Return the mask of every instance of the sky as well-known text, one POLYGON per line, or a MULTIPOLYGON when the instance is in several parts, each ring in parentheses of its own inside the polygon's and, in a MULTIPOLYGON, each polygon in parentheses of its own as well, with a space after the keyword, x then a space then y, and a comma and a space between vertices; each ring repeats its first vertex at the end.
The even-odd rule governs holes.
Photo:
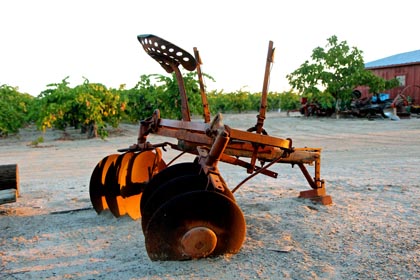
POLYGON ((281 92, 291 90, 286 77, 311 57, 313 48, 326 46, 328 38, 334 35, 352 47, 356 47, 363 52, 364 61, 368 62, 396 54, 420 49, 419 22, 418 12, 420 7, 420 0, 384 0, 380 1, 358 0, 303 0, 287 1, 265 0, 253 1, 201 0, 166 0, 154 1, 132 0, 0 0, 0 83, 18 87, 20 91, 36 96, 46 89, 48 84, 58 83, 69 75, 70 86, 80 85, 86 77, 90 82, 101 83, 109 87, 117 88, 123 83, 128 88, 134 87, 143 74, 167 74, 162 67, 145 53, 137 39, 138 34, 154 34, 193 54, 193 48, 197 47, 203 62, 202 71, 214 78, 215 82, 205 79, 207 90, 221 90, 231 92, 242 90, 253 92, 262 92, 265 64, 269 41, 274 41, 275 59, 271 73, 269 91, 281 92))

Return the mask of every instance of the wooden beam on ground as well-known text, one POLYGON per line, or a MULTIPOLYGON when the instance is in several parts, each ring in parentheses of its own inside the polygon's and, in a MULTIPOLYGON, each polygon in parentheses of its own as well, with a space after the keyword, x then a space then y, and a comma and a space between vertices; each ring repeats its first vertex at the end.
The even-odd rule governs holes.
POLYGON ((0 165, 0 204, 15 202, 19 194, 19 179, 18 168, 17 164, 10 164, 6 165, 0 165))

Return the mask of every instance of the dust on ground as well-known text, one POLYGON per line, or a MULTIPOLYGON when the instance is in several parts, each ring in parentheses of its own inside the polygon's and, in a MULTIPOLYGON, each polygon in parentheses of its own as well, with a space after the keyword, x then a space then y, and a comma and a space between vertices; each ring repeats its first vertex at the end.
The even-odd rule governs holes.
MULTIPOLYGON (((60 131, 50 130, 43 134, 31 127, 21 131, 19 135, 0 140, 0 164, 18 163, 21 195, 16 203, 0 205, 0 279, 264 279, 418 279, 420 272, 420 135, 420 119, 414 118, 397 121, 382 120, 287 117, 282 113, 269 113, 264 126, 269 135, 285 138, 292 138, 294 147, 322 147, 321 177, 326 181, 327 192, 332 196, 333 206, 322 206, 297 197, 300 191, 310 189, 299 169, 286 164, 276 164, 272 169, 280 174, 276 180, 259 174, 235 192, 236 200, 243 212, 247 223, 246 239, 238 254, 181 262, 151 261, 147 256, 140 221, 134 221, 127 217, 116 219, 108 211, 98 216, 92 208, 89 197, 89 183, 91 172, 100 159, 136 142, 138 126, 134 125, 123 125, 105 140, 95 139, 87 140, 75 130, 60 131), (40 135, 45 140, 41 143, 36 143, 40 135)), ((231 190, 247 176, 246 169, 221 163, 218 167, 231 190)), ((224 115, 225 123, 234 128, 247 129, 256 124, 256 113, 248 114, 224 115)), ((176 153, 168 151, 163 158, 170 158, 176 153)), ((158 137, 151 137, 151 141, 163 141, 158 137)))

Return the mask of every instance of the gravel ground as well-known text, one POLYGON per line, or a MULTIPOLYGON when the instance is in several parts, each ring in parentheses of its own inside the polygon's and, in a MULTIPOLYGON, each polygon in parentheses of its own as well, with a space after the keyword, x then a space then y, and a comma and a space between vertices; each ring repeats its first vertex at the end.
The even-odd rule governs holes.
MULTIPOLYGON (((238 254, 188 261, 151 261, 147 256, 140 221, 133 221, 127 216, 116 219, 108 211, 97 215, 90 203, 88 187, 91 173, 97 162, 105 156, 134 143, 137 137, 137 125, 123 125, 105 141, 97 139, 85 140, 75 131, 69 130, 65 133, 51 130, 43 135, 32 128, 23 129, 19 135, 0 140, 0 164, 18 163, 19 169, 21 195, 16 203, 0 205, 0 279, 255 279, 420 279, 420 176, 418 170, 420 163, 420 119, 414 118, 397 121, 354 119, 309 119, 297 116, 287 117, 282 113, 269 113, 264 127, 270 135, 292 139, 295 147, 319 147, 323 148, 321 176, 326 180, 327 193, 332 196, 333 204, 329 206, 315 204, 308 200, 297 198, 299 192, 309 188, 299 169, 286 164, 278 164, 272 169, 280 174, 277 179, 259 175, 250 180, 235 193, 236 200, 243 212, 247 223, 246 239, 238 254), (36 147, 29 144, 42 135, 45 141, 36 147)), ((248 176, 242 168, 221 163, 219 169, 231 189, 248 176)), ((238 115, 225 115, 225 124, 243 130, 255 125, 255 113, 238 115)), ((176 153, 170 150, 163 155, 168 160, 176 153)), ((157 136, 151 140, 162 141, 157 136)))

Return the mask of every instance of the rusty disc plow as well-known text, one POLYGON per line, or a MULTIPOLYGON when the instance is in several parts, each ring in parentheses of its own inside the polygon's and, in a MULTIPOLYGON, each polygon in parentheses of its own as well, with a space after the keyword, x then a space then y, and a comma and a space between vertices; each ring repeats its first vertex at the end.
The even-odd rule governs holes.
POLYGON ((233 193, 248 180, 258 174, 277 178, 278 174, 270 169, 274 164, 285 163, 298 166, 311 189, 300 192, 300 197, 310 199, 326 205, 332 203, 331 197, 326 193, 324 180, 320 178, 321 158, 321 148, 293 148, 291 139, 270 136, 263 127, 266 112, 269 75, 274 56, 273 42, 269 43, 260 109, 256 125, 245 131, 235 129, 223 123, 222 115, 218 114, 211 119, 200 66, 201 62, 198 50, 194 47, 194 56, 175 45, 154 35, 138 35, 138 39, 146 53, 160 64, 166 72, 175 74, 181 99, 182 120, 161 119, 159 110, 155 110, 152 116, 140 122, 138 139, 137 143, 105 157, 94 168, 89 185, 90 197, 93 207, 98 214, 107 209, 116 217, 128 215, 135 220, 140 219, 145 240, 145 246, 150 260, 187 260, 235 253, 239 252, 246 235, 246 226, 244 216, 235 199, 233 193), (203 108, 204 122, 191 121, 187 94, 179 66, 187 70, 197 72, 203 108), (219 161, 245 168, 248 176, 233 189, 229 189, 218 167, 219 161), (168 147, 181 153, 188 153, 196 156, 193 162, 173 163, 177 157, 168 164, 163 160, 161 148, 168 147), (178 140, 176 142, 150 143, 147 138, 150 133, 178 140), (310 175, 307 165, 312 165, 315 173, 310 175))

